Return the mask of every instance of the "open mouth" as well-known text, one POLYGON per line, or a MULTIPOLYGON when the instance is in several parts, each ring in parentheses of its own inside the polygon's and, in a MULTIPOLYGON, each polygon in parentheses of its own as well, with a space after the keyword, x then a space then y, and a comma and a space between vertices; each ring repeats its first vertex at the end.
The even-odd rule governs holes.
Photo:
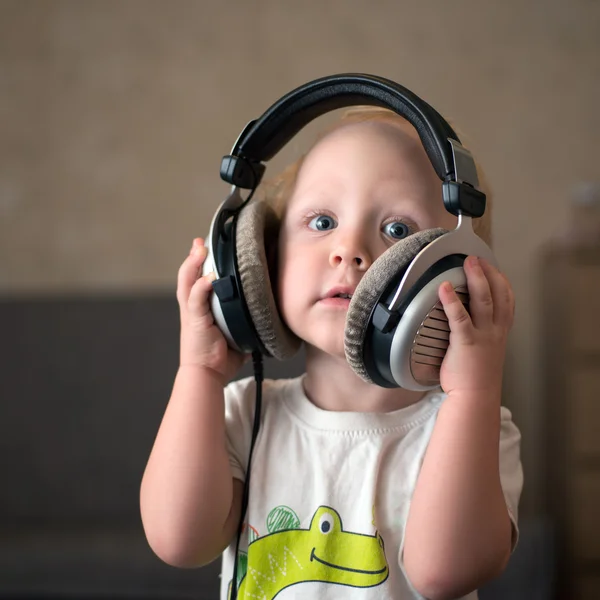
POLYGON ((311 552, 310 558, 311 562, 314 560, 324 565, 335 569, 368 575, 377 575, 381 574, 385 572, 387 568, 387 565, 381 569, 373 571, 367 570, 356 569, 333 564, 324 560, 319 558, 315 553, 315 548, 313 548, 311 552))
POLYGON ((350 302, 353 296, 353 289, 344 288, 333 288, 319 301, 326 306, 334 308, 348 308, 350 302))

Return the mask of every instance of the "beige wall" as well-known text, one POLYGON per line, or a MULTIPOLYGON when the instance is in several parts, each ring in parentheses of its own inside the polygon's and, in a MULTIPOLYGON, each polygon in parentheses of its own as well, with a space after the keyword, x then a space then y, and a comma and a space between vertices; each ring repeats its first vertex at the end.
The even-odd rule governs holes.
POLYGON ((419 94, 458 123, 489 176, 497 196, 494 218, 496 252, 517 293, 518 307, 507 375, 507 401, 524 433, 524 462, 528 474, 524 509, 535 510, 540 501, 538 486, 542 457, 538 452, 538 419, 545 406, 538 393, 536 260, 539 246, 564 223, 571 187, 580 180, 600 180, 597 147, 600 141, 600 3, 589 0, 428 1, 368 0, 220 2, 113 0, 0 0, 0 293, 175 287, 176 271, 194 236, 205 234, 211 214, 228 189, 218 176, 219 158, 228 151, 242 126, 288 90, 313 78, 337 72, 369 72, 395 79, 419 94))

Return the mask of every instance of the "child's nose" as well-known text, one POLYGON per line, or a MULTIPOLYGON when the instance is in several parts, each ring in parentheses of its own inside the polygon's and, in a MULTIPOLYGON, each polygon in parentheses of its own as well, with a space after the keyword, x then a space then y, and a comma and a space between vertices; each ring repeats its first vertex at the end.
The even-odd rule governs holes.
POLYGON ((331 266, 336 267, 341 265, 350 266, 366 271, 371 266, 371 262, 367 249, 356 243, 343 243, 337 245, 332 251, 330 255, 330 262, 331 266))

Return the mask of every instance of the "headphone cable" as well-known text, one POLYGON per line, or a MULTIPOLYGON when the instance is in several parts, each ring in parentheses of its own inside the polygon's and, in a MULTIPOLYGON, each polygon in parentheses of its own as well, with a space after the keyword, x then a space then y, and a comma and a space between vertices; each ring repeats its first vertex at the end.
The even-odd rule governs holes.
POLYGON ((260 426, 261 409, 262 401, 262 384, 264 376, 262 354, 258 351, 253 351, 252 356, 254 371, 254 377, 256 386, 255 409, 253 427, 246 473, 244 484, 240 517, 238 528, 232 578, 232 587, 230 600, 236 600, 238 591, 237 576, 239 552, 239 548, 245 515, 248 505, 250 481, 251 463, 254 447, 260 426))

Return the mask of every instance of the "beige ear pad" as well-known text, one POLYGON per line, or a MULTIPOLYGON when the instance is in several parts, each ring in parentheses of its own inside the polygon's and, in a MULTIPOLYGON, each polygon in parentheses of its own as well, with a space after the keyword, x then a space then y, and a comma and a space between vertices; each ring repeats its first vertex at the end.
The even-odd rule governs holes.
POLYGON ((285 360, 292 357, 298 351, 301 342, 287 327, 280 318, 271 285, 266 250, 266 243, 275 243, 278 227, 278 220, 273 210, 263 201, 252 201, 240 212, 236 229, 236 254, 243 292, 252 321, 261 341, 270 355, 279 360, 285 360))
POLYGON ((345 335, 345 350, 346 358, 352 369, 365 381, 373 382, 367 372, 363 359, 363 351, 365 336, 371 313, 377 302, 382 294, 395 277, 405 269, 419 252, 429 243, 447 232, 447 230, 438 228, 421 231, 397 242, 381 255, 366 272, 356 289, 349 306, 346 318, 345 335))

